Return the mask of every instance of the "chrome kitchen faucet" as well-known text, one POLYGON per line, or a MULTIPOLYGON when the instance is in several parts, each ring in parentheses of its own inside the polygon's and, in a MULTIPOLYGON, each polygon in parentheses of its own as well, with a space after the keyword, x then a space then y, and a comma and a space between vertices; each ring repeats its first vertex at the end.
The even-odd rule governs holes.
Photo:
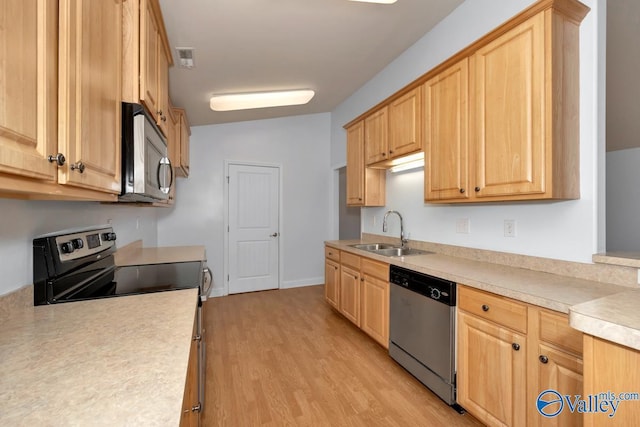
POLYGON ((408 241, 404 236, 403 223, 403 219, 401 215, 398 211, 392 210, 390 210, 385 213, 383 220, 383 225, 382 230, 383 232, 387 232, 387 219, 390 214, 397 214, 400 220, 400 234, 401 246, 403 249, 408 241))

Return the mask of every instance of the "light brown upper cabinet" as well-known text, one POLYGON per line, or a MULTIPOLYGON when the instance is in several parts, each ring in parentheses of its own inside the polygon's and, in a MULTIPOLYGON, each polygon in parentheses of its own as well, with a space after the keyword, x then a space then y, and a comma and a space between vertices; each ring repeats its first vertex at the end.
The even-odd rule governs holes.
POLYGON ((364 148, 367 166, 383 161, 388 159, 388 121, 389 123, 388 107, 386 106, 371 114, 364 119, 364 148))
POLYGON ((3 83, 0 87, 0 184, 0 192, 6 197, 95 200, 115 201, 120 190, 120 53, 122 30, 122 4, 118 2, 83 2, 76 0, 62 0, 55 2, 44 0, 8 0, 3 3, 11 13, 0 15, 0 55, 11 60, 0 62, 3 83))
POLYGON ((58 179, 61 183, 120 194, 121 187, 121 86, 122 3, 113 1, 99 2, 88 2, 80 0, 60 0, 60 31, 59 103, 59 147, 62 153, 66 153, 68 167, 58 169, 58 179))
POLYGON ((29 177, 54 182, 57 176, 56 164, 48 162, 47 156, 57 154, 57 14, 57 3, 45 0, 35 1, 13 0, 4 2, 5 11, 12 12, 0 14, 0 57, 12 59, 0 61, 0 74, 3 80, 0 89, 0 173, 29 177))
POLYGON ((467 190, 469 181, 468 170, 469 153, 468 142, 468 59, 464 58, 458 62, 427 81, 424 85, 424 112, 425 158, 429 165, 425 169, 425 201, 439 200, 467 199, 470 194, 467 190))
POLYGON ((122 68, 123 78, 122 101, 144 104, 166 137, 168 131, 168 110, 169 106, 168 83, 168 68, 173 65, 172 57, 158 0, 126 0, 124 4, 123 64, 122 68))
POLYGON ((346 125, 347 130, 359 122, 364 121, 365 157, 362 162, 369 168, 387 168, 393 165, 393 159, 425 149, 425 177, 424 200, 429 203, 487 202, 497 201, 576 199, 580 197, 579 178, 579 25, 590 9, 576 0, 540 0, 518 15, 475 42, 346 125))
POLYGON ((546 199, 579 199, 579 62, 578 58, 579 24, 588 11, 587 7, 576 1, 561 1, 547 0, 537 3, 454 58, 459 62, 428 80, 425 86, 425 122, 426 148, 425 201, 446 203, 546 199), (463 93, 468 81, 468 94, 463 93), (468 78, 465 68, 468 59, 468 78))
POLYGON ((366 166, 385 169, 393 165, 393 160, 406 155, 422 151, 421 129, 422 105, 421 97, 422 89, 418 87, 393 99, 386 105, 368 115, 364 119, 365 148, 366 166))
POLYGON ((422 88, 418 87, 391 101, 389 105, 389 158, 393 159, 410 154, 421 151, 423 147, 422 140, 422 131, 421 127, 422 119, 422 88))
POLYGON ((346 129, 347 135, 347 156, 346 191, 347 205, 352 206, 384 206, 386 197, 385 193, 386 183, 384 170, 367 168, 364 161, 365 150, 364 145, 365 124, 364 121, 358 121, 346 129))
POLYGON ((190 135, 191 133, 185 110, 177 108, 173 108, 172 111, 176 118, 176 145, 175 162, 172 160, 176 172, 176 176, 183 177, 189 177, 190 161, 189 147, 190 145, 190 135))

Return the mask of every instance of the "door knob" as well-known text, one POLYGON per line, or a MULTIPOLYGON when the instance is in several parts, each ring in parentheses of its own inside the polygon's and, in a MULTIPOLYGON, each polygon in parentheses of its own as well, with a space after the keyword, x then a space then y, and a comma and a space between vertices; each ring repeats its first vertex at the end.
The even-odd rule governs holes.
POLYGON ((276 232, 270 235, 272 237, 278 237, 279 233, 278 235, 278 232, 276 232))

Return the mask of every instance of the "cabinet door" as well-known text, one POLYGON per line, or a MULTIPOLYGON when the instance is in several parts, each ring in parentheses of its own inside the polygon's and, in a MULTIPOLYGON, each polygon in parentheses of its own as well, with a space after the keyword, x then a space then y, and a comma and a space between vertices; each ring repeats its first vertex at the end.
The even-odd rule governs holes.
POLYGON ((503 426, 518 426, 526 424, 526 360, 525 337, 510 330, 459 311, 458 316, 458 403, 485 424, 503 426))
POLYGON ((179 132, 179 144, 180 148, 179 155, 179 162, 175 165, 177 169, 177 175, 183 177, 189 177, 189 163, 190 165, 189 156, 190 134, 190 128, 187 119, 185 110, 181 109, 174 109, 177 113, 179 132))
POLYGON ((393 158, 420 151, 422 150, 422 87, 417 87, 406 94, 392 101, 389 105, 389 157, 393 158))
POLYGON ((160 48, 161 44, 159 40, 158 59, 158 113, 157 122, 158 126, 164 134, 166 136, 168 136, 168 129, 169 125, 168 120, 169 110, 169 81, 168 77, 169 69, 169 62, 164 49, 160 48))
POLYGON ((47 162, 48 155, 57 154, 57 60, 57 2, 46 0, 3 0, 0 16, 0 59, 0 100, 0 172, 46 180, 55 181, 57 174, 57 168, 54 163, 47 162))
POLYGON ((340 312, 347 318, 359 327, 360 327, 360 275, 359 271, 354 270, 348 267, 342 266, 341 269, 339 290, 340 288, 340 312))
MULTIPOLYGON (((187 371, 187 375, 182 405, 182 411, 180 423, 180 427, 197 427, 199 424, 199 411, 192 409, 198 405, 198 356, 200 343, 197 339, 192 339, 187 371)), ((196 329, 194 328, 193 336, 195 337, 197 333, 196 329)))
POLYGON ((472 144, 475 148, 475 192, 477 197, 544 193, 545 157, 544 104, 544 87, 546 72, 544 52, 544 14, 538 14, 480 49, 471 58, 472 90, 475 101, 472 110, 472 144))
POLYGON ((156 121, 158 120, 159 104, 159 95, 158 91, 159 85, 159 69, 160 65, 159 52, 161 42, 159 35, 159 29, 157 19, 150 0, 141 0, 140 37, 141 52, 140 53, 140 94, 141 100, 148 109, 156 121))
POLYGON ((425 145, 425 158, 426 162, 424 184, 426 201, 437 200, 468 199, 473 191, 469 191, 468 161, 468 59, 466 58, 426 82, 424 86, 424 101, 425 121, 424 125, 425 145))
POLYGON ((340 265, 334 261, 326 259, 325 264, 325 300, 336 309, 340 310, 340 265))
POLYGON ((365 161, 366 165, 370 165, 388 159, 388 108, 386 106, 366 117, 364 120, 364 133, 365 161))
POLYGON ((58 170, 58 182, 113 193, 121 192, 120 179, 121 79, 122 5, 120 1, 108 1, 90 2, 78 0, 60 0, 59 71, 59 149, 67 158, 67 166, 58 170))
POLYGON ((367 275, 363 275, 361 294, 361 328, 369 335, 386 348, 388 348, 389 334, 389 282, 367 275))
MULTIPOLYGON (((589 335, 584 335, 584 395, 596 395, 600 393, 612 392, 616 394, 623 393, 627 394, 626 399, 638 398, 628 393, 639 393, 640 375, 640 351, 589 335)), ((589 427, 612 426, 637 426, 640 419, 640 403, 636 400, 621 400, 614 417, 610 417, 605 413, 589 414, 584 414, 584 426, 589 427)))
POLYGON ((364 181, 365 177, 364 166, 364 123, 361 121, 347 129, 347 160, 346 189, 347 205, 354 206, 360 206, 364 205, 364 181))
MULTIPOLYGON (((569 395, 573 398, 578 395, 583 396, 583 362, 581 358, 559 350, 541 343, 538 347, 538 359, 534 362, 537 366, 538 382, 538 394, 546 390, 552 390, 556 391, 562 395, 569 395)), ((573 413, 565 406, 561 413, 555 417, 547 418, 537 413, 537 409, 533 408, 536 413, 532 425, 565 427, 579 426, 583 426, 583 416, 576 411, 573 413)), ((553 407, 550 407, 551 412, 557 409, 553 407)))

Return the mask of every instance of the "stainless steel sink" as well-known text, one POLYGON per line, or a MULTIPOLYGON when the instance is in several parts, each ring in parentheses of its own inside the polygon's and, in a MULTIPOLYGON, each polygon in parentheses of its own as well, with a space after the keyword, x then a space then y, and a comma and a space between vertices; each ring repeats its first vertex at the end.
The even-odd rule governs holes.
POLYGON ((368 244, 355 244, 350 246, 358 249, 363 250, 380 255, 387 256, 405 256, 426 254, 431 252, 429 252, 411 248, 403 248, 395 246, 391 244, 377 243, 372 243, 368 244))
POLYGON ((376 251, 384 249, 389 249, 394 248, 394 246, 390 244, 378 243, 372 243, 370 244, 359 244, 349 245, 352 247, 363 250, 368 251, 376 251))
POLYGON ((404 248, 392 247, 394 248, 389 248, 372 251, 374 253, 385 256, 403 256, 418 255, 425 254, 429 253, 429 252, 411 248, 404 248))

